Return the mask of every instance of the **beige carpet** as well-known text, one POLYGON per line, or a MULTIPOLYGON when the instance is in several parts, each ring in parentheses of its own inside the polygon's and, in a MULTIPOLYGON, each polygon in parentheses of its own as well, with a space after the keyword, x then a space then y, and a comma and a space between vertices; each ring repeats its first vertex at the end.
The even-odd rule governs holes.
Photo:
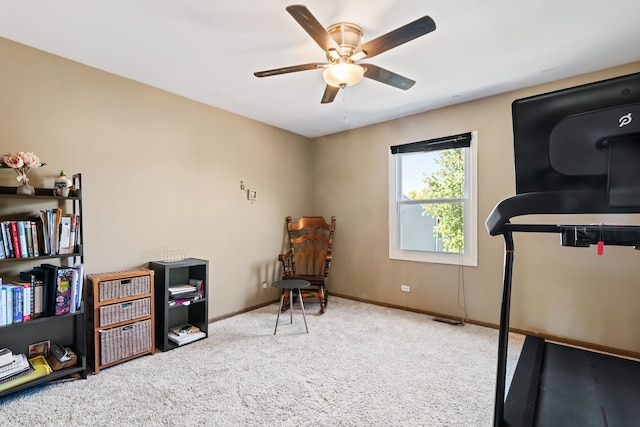
MULTIPOLYGON (((490 426, 492 420, 497 348, 497 331, 472 325, 454 326, 433 321, 429 316, 332 297, 325 315, 307 317, 310 333, 306 335, 300 312, 294 309, 294 323, 290 326, 288 313, 282 317, 277 336, 273 335, 277 306, 272 305, 210 324, 209 338, 172 351, 139 358, 101 371, 85 380, 74 380, 40 388, 34 392, 15 395, 0 401, 0 426, 59 426, 391 426, 490 426)), ((521 336, 511 335, 509 366, 513 368, 523 340, 521 336)), ((312 311, 318 308, 308 303, 307 309, 312 311)))

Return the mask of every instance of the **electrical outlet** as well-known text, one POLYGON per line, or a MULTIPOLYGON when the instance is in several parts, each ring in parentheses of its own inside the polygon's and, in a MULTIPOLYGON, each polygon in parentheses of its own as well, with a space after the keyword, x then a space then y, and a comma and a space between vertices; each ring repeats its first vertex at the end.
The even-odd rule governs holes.
POLYGON ((262 282, 262 288, 265 289, 269 286, 268 285, 266 281, 264 282, 262 282))
POLYGON ((408 285, 402 285, 401 287, 401 291, 406 292, 410 292, 410 286, 408 285))

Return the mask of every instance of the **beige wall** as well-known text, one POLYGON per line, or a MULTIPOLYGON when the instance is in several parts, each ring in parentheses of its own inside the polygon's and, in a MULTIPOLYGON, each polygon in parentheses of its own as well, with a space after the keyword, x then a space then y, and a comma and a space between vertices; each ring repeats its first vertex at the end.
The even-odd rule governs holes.
MULTIPOLYGON (((178 245, 190 256, 210 260, 210 318, 224 315, 278 298, 275 289, 261 289, 261 281, 272 282, 277 276, 277 256, 283 248, 285 216, 311 214, 311 181, 311 145, 308 139, 33 49, 0 38, 0 151, 34 151, 48 165, 28 173, 34 185, 50 187, 60 168, 69 173, 82 172, 83 187, 85 266, 88 273, 112 271, 140 266, 160 258, 162 245, 178 245), (241 179, 249 189, 257 190, 258 199, 252 204, 240 188, 241 179)), ((15 174, 9 170, 0 170, 0 185, 16 185, 15 174)), ((0 278, 16 264, 0 264, 0 278)))
MULTIPOLYGON (((210 260, 211 279, 210 318, 225 315, 276 299, 277 291, 260 289, 260 282, 278 278, 276 259, 284 245, 284 217, 309 214, 338 217, 330 290, 339 294, 454 316, 464 315, 460 307, 465 301, 469 319, 497 324, 502 272, 502 238, 487 235, 483 223, 497 202, 514 194, 510 109, 513 99, 610 77, 640 71, 639 63, 450 107, 318 139, 314 141, 0 38, 0 151, 35 151, 48 165, 29 174, 37 186, 51 186, 58 171, 83 172, 85 262, 87 273, 137 267, 159 258, 162 245, 180 245, 188 255, 210 260), (388 146, 473 130, 479 131, 479 267, 473 268, 388 260, 388 146), (240 189, 240 180, 259 194, 252 204, 240 189), (411 293, 400 293, 400 284, 411 284, 411 293)), ((595 249, 560 248, 557 235, 517 235, 512 318, 513 326, 640 353, 640 338, 633 325, 640 323, 640 288, 635 285, 636 253, 628 248, 606 247, 604 257, 595 257, 595 249)), ((0 185, 16 185, 11 171, 0 171, 0 185)), ((613 220, 630 222, 638 220, 630 216, 613 220)), ((9 269, 0 265, 0 278, 9 269)))
MULTIPOLYGON (((467 315, 471 320, 498 324, 501 297, 503 237, 490 237, 483 226, 487 217, 498 201, 515 194, 511 126, 511 101, 522 97, 639 71, 640 63, 630 65, 484 99, 317 139, 314 144, 314 202, 319 214, 338 216, 332 270, 332 291, 348 296, 454 316, 465 316, 461 307, 466 302, 467 315), (389 260, 388 255, 388 160, 389 146, 475 130, 478 131, 479 184, 478 189, 478 235, 479 249, 478 268, 389 260), (402 293, 399 287, 404 284, 411 284, 411 293, 402 293)), ((605 256, 597 257, 594 249, 564 248, 560 246, 558 235, 520 234, 515 235, 516 255, 514 269, 514 285, 511 326, 633 352, 640 352, 640 337, 634 325, 640 324, 638 273, 638 253, 629 248, 605 247, 605 256)), ((630 216, 604 218, 595 217, 572 218, 579 223, 607 221, 638 223, 640 218, 630 216)), ((538 218, 551 222, 564 223, 568 218, 538 218)))

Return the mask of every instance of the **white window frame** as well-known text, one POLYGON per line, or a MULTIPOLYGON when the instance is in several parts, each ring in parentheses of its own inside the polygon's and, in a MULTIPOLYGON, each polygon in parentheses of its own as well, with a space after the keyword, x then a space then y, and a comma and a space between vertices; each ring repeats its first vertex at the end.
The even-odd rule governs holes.
POLYGON ((428 251, 404 250, 400 249, 400 204, 399 159, 402 154, 395 154, 389 153, 389 259, 470 266, 477 266, 477 233, 478 229, 477 212, 477 131, 472 131, 470 145, 468 149, 469 156, 465 156, 465 182, 468 187, 467 197, 462 200, 464 207, 464 234, 465 238, 463 254, 428 251))

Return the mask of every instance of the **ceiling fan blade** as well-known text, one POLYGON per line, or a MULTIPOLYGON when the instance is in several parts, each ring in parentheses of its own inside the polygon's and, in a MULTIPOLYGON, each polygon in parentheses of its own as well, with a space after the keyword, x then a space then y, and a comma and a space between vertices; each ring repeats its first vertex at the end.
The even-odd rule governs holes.
POLYGON ((302 71, 317 69, 326 67, 329 64, 325 63, 309 63, 293 66, 284 67, 275 69, 256 72, 253 73, 257 77, 264 77, 295 72, 302 71))
POLYGON ((352 56, 362 56, 362 54, 358 55, 361 52, 365 54, 365 57, 370 58, 412 40, 435 30, 436 28, 435 22, 428 15, 423 17, 383 35, 364 43, 358 47, 352 56))
POLYGON ((340 89, 339 87, 332 86, 327 84, 322 98, 321 103, 332 103, 340 89))
POLYGON ((335 50, 340 53, 340 47, 337 42, 333 39, 325 28, 311 13, 304 5, 292 5, 285 8, 298 23, 313 39, 324 51, 335 50))
POLYGON ((372 64, 359 64, 367 69, 366 70, 363 76, 380 82, 403 90, 406 90, 412 87, 416 82, 408 78, 382 68, 372 64))

